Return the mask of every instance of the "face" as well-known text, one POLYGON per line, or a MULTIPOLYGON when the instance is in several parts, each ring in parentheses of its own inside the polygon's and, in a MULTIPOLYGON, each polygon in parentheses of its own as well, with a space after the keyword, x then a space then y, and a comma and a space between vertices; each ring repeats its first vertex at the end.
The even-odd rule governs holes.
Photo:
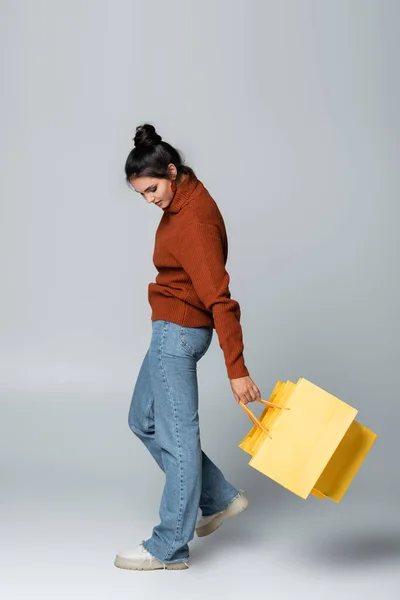
MULTIPOLYGON (((174 194, 171 189, 171 180, 167 179, 162 179, 151 177, 131 177, 130 182, 136 192, 142 195, 148 203, 156 204, 159 208, 166 209, 171 204, 174 194)), ((171 168, 170 170, 172 178, 176 178, 176 168, 171 168)))

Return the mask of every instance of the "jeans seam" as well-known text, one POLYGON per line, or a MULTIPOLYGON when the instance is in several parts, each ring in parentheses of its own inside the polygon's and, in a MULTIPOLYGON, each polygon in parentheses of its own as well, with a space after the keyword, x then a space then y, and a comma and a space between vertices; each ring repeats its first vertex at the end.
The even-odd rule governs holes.
POLYGON ((196 358, 195 354, 193 350, 190 345, 186 342, 184 335, 183 327, 180 328, 179 337, 180 345, 187 350, 187 351, 191 358, 196 358))
POLYGON ((146 409, 145 416, 145 422, 146 432, 149 432, 149 417, 151 409, 153 402, 153 396, 151 396, 149 403, 146 409))
POLYGON ((177 521, 174 538, 170 549, 163 560, 167 560, 173 553, 176 543, 178 531, 181 526, 183 502, 183 484, 182 461, 181 444, 180 446, 179 431, 176 416, 176 409, 173 400, 165 369, 163 364, 162 355, 163 346, 166 334, 167 326, 165 324, 163 334, 159 348, 159 357, 160 365, 162 370, 164 383, 166 384, 167 392, 172 408, 174 420, 174 427, 176 434, 178 453, 179 474, 180 494, 179 509, 177 521))

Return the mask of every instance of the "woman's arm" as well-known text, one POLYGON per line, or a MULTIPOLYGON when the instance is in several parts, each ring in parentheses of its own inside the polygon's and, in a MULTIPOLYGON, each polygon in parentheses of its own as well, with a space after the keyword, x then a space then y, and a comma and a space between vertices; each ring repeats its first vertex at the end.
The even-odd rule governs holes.
POLYGON ((238 302, 231 298, 229 287, 230 278, 225 266, 222 240, 217 226, 210 224, 195 222, 191 222, 184 227, 181 233, 177 251, 177 258, 185 271, 191 279, 195 290, 199 298, 212 313, 220 346, 223 351, 228 375, 234 395, 237 401, 249 402, 260 396, 259 390, 251 379, 243 357, 243 337, 240 322, 241 311, 238 302))

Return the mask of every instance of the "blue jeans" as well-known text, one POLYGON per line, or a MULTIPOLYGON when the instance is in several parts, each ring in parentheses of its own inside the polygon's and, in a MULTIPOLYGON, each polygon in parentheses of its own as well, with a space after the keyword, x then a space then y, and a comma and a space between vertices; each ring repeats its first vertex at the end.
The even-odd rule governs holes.
POLYGON ((198 409, 197 363, 207 351, 212 340, 213 329, 208 327, 186 327, 164 320, 152 321, 152 336, 150 346, 143 361, 133 393, 128 419, 130 428, 145 445, 166 476, 159 513, 161 521, 153 530, 150 538, 143 541, 143 546, 155 557, 164 562, 175 562, 189 560, 189 542, 193 539, 199 507, 205 516, 223 511, 241 492, 226 481, 222 473, 201 449, 198 409))

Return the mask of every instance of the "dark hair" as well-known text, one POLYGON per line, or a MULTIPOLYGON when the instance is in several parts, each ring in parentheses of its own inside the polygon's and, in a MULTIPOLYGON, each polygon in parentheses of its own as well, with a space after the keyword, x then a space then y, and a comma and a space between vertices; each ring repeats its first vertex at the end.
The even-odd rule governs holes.
POLYGON ((125 170, 126 180, 129 185, 131 176, 137 177, 143 176, 169 179, 168 164, 174 164, 177 170, 179 179, 182 174, 194 175, 194 170, 184 164, 181 155, 178 150, 163 140, 152 125, 148 124, 144 124, 136 127, 136 133, 134 138, 135 146, 129 154, 125 164, 125 170))

